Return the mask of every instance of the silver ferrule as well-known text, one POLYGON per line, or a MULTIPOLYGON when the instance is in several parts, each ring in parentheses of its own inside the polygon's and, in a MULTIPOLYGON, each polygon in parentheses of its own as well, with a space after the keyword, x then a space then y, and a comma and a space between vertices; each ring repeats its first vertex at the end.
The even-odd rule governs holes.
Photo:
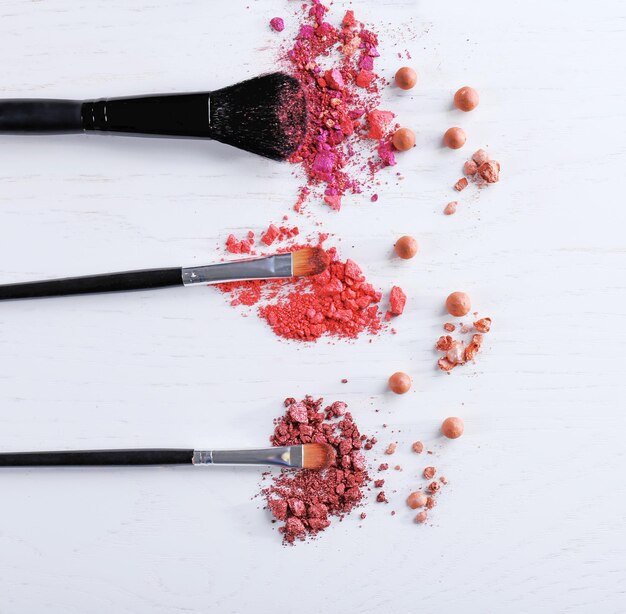
POLYGON ((230 465, 270 465, 286 467, 303 468, 303 445, 295 445, 297 446, 275 447, 263 449, 241 450, 226 450, 218 451, 194 450, 192 461, 193 465, 209 465, 213 464, 230 465))
POLYGON ((292 253, 286 253, 260 258, 234 261, 194 267, 186 267, 182 269, 182 281, 185 286, 204 284, 211 284, 236 281, 282 278, 288 278, 293 276, 292 253))

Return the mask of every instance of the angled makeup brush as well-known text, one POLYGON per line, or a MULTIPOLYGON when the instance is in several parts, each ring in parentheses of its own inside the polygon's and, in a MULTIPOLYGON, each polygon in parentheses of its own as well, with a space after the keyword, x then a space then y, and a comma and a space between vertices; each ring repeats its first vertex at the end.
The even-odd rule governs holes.
POLYGON ((207 285, 235 281, 273 279, 312 276, 324 272, 329 264, 329 257, 322 247, 310 247, 291 252, 262 257, 200 266, 142 270, 10 284, 0 286, 0 301, 7 300, 137 290, 178 286, 207 285))
POLYGON ((86 101, 43 99, 16 99, 0 100, 0 133, 17 134, 61 134, 87 132, 91 131, 122 134, 213 139, 274 160, 284 160, 297 150, 305 136, 307 128, 307 109, 305 95, 298 81, 289 75, 277 72, 260 76, 211 92, 151 95, 86 101))
POLYGON ((315 470, 324 470, 331 466, 335 458, 335 449, 328 444, 313 443, 299 445, 261 449, 239 450, 150 449, 130 449, 108 450, 22 452, 0 453, 0 467, 69 466, 172 465, 180 465, 189 464, 197 466, 218 465, 268 465, 315 470))

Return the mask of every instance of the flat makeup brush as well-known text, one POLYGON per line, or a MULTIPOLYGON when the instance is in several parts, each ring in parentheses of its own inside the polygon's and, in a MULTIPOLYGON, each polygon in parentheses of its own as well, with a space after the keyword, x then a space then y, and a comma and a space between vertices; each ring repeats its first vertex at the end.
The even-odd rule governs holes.
POLYGON ((328 444, 314 443, 291 446, 244 450, 205 450, 183 449, 128 449, 106 450, 62 451, 20 452, 0 453, 0 467, 84 466, 175 465, 193 465, 197 466, 218 465, 268 465, 315 470, 323 470, 331 466, 335 458, 335 449, 328 444))
POLYGON ((297 150, 305 136, 307 128, 307 113, 306 98, 298 81, 289 75, 278 72, 260 76, 211 92, 151 95, 86 101, 49 99, 16 99, 0 100, 0 133, 15 134, 63 134, 89 132, 117 133, 138 136, 142 135, 213 139, 274 160, 284 160, 297 150))
POLYGON ((0 285, 0 301, 4 300, 23 299, 148 289, 176 286, 207 285, 234 281, 276 279, 283 278, 312 276, 324 272, 329 264, 329 257, 322 247, 310 247, 291 252, 256 258, 199 266, 141 270, 39 281, 0 285))

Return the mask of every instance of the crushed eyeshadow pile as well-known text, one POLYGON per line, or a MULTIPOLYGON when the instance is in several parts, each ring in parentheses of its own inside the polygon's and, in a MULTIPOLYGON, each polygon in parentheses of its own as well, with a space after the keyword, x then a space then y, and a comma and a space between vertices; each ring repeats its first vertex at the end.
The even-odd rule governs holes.
POLYGON ((485 150, 479 149, 464 163, 463 172, 465 176, 458 180, 453 187, 457 191, 463 191, 469 184, 468 178, 480 188, 482 188, 499 181, 500 165, 498 161, 491 159, 485 150))
MULTIPOLYGON (((463 340, 455 340, 450 334, 441 336, 436 343, 435 349, 446 354, 438 360, 437 364, 442 371, 449 372, 459 365, 465 364, 474 359, 481 347, 484 335, 490 331, 491 327, 491 318, 485 317, 474 322, 472 327, 461 324, 459 330, 461 334, 473 333, 470 342, 466 345, 463 340)), ((445 323, 443 329, 447 332, 455 332, 456 326, 451 323, 445 323)))
POLYGON ((305 92, 309 110, 309 127, 304 143, 289 161, 302 167, 306 176, 306 185, 301 187, 294 209, 299 212, 311 192, 323 197, 324 202, 336 211, 340 209, 342 196, 347 193, 360 193, 373 182, 373 175, 383 167, 395 164, 394 149, 391 139, 394 113, 377 109, 380 102, 379 86, 387 83, 374 73, 374 61, 379 56, 377 35, 357 21, 352 10, 347 10, 338 28, 324 19, 329 9, 318 0, 313 0, 312 5, 302 4, 299 30, 291 47, 283 50, 282 60, 286 67, 300 82, 305 92))
MULTIPOLYGON (((257 308, 257 314, 267 322, 277 336, 287 339, 310 342, 325 336, 356 339, 361 333, 376 335, 383 329, 383 315, 378 306, 383 294, 368 282, 357 263, 349 259, 344 262, 340 260, 335 247, 325 249, 330 259, 329 269, 319 275, 285 280, 266 280, 225 283, 217 286, 221 291, 230 295, 232 306, 242 305, 257 308)), ((298 235, 297 228, 270 226, 262 236, 261 242, 267 246, 278 240, 288 240, 298 235)), ((254 234, 251 230, 245 239, 239 241, 232 234, 227 238, 226 249, 233 253, 254 254, 254 234)), ((400 288, 394 288, 390 297, 390 310, 386 320, 403 312, 406 297, 400 288)), ((291 244, 276 251, 283 252, 310 247, 311 244, 291 244)), ((327 235, 320 235, 319 246, 326 239, 327 235)))
POLYGON ((328 443, 335 448, 337 455, 334 465, 324 471, 298 470, 283 469, 279 475, 273 476, 271 485, 262 489, 261 493, 275 520, 283 523, 279 529, 286 543, 294 543, 296 539, 303 540, 318 533, 330 526, 332 517, 342 518, 361 503, 366 488, 370 480, 361 450, 365 442, 371 441, 361 434, 344 402, 337 401, 322 409, 323 400, 308 396, 300 402, 291 397, 285 400, 286 413, 275 421, 275 430, 270 440, 273 446, 295 445, 309 443, 328 443))

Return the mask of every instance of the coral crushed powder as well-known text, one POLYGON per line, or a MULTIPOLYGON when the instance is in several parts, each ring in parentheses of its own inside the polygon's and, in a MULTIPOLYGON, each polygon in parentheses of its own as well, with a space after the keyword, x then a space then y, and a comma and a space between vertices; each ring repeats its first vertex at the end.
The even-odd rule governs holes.
POLYGON ((291 47, 283 50, 282 60, 286 67, 300 82, 305 92, 309 110, 309 127, 304 143, 289 161, 302 166, 306 176, 306 185, 302 187, 295 208, 298 212, 312 191, 333 209, 340 210, 342 197, 345 193, 360 193, 367 186, 373 183, 373 175, 383 167, 395 164, 394 149, 390 138, 395 128, 394 113, 377 109, 380 102, 379 86, 386 82, 374 73, 374 61, 379 56, 377 35, 355 19, 353 10, 347 11, 340 25, 336 26, 325 20, 329 9, 318 0, 313 0, 312 5, 302 4, 299 30, 291 47))
MULTIPOLYGON (((326 250, 330 259, 329 268, 321 275, 284 280, 252 281, 224 283, 216 286, 222 291, 231 295, 231 305, 256 306, 258 315, 268 323, 276 335, 285 339, 312 342, 324 336, 344 338, 356 338, 363 333, 375 335, 383 329, 383 318, 379 306, 383 294, 368 282, 357 263, 349 259, 344 262, 340 260, 336 248, 332 247, 326 250)), ((269 245, 278 239, 297 235, 297 228, 276 227, 271 225, 260 241, 269 245)), ((231 235, 226 242, 227 250, 240 249, 240 242, 231 235)), ((277 250, 282 252, 298 250, 311 245, 290 245, 277 250)), ((242 241, 248 251, 235 253, 253 253, 253 244, 246 239, 242 241)), ((400 296, 394 307, 397 311, 402 302, 400 296)), ((319 245, 327 237, 321 235, 319 245)))
POLYGON ((323 408, 323 399, 316 399, 307 395, 301 402, 291 397, 285 400, 286 413, 275 421, 275 430, 269 441, 275 446, 295 445, 314 442, 331 444, 335 449, 337 454, 334 465, 324 471, 282 469, 279 475, 273 476, 271 485, 262 489, 261 493, 275 520, 282 523, 279 530, 282 534, 285 543, 292 543, 318 534, 329 526, 333 517, 341 519, 361 503, 370 480, 361 450, 366 439, 360 432, 344 402, 337 401, 323 408))
MULTIPOLYGON (((435 345, 435 349, 439 352, 445 353, 437 362, 439 368, 445 372, 449 372, 458 366, 466 363, 474 359, 481 348, 484 334, 490 331, 492 322, 491 318, 486 317, 477 320, 473 323, 473 327, 466 326, 461 324, 459 331, 462 335, 475 331, 467 345, 464 340, 456 340, 450 335, 446 335, 440 336, 435 345)), ((453 332, 455 329, 454 325, 448 323, 443 326, 447 332, 453 332)))

